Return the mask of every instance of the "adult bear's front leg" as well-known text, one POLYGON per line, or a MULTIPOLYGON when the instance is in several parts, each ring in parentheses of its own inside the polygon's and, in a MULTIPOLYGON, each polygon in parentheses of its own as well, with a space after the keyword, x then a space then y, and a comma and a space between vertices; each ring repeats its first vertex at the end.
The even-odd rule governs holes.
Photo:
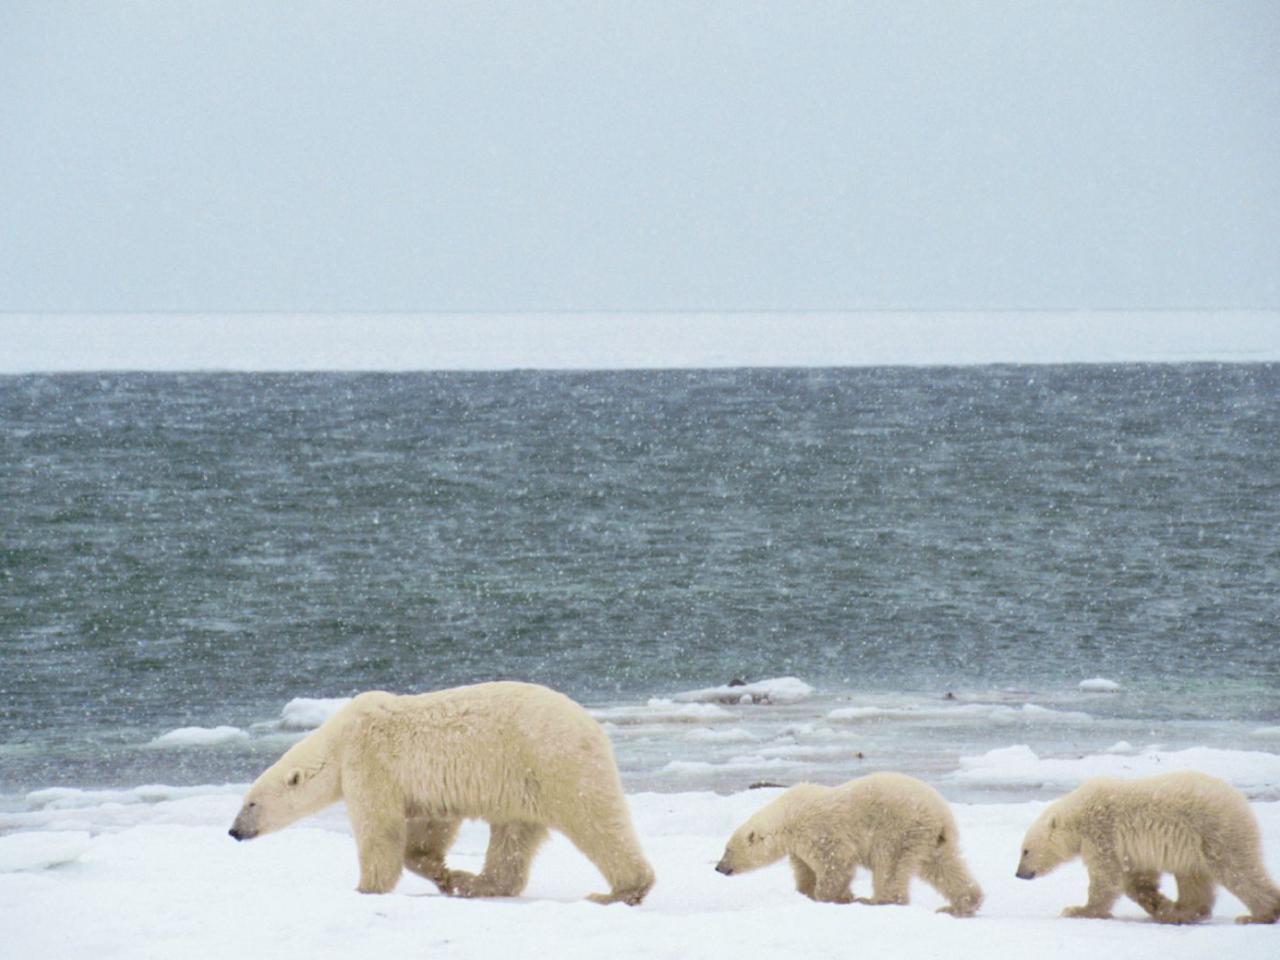
POLYGON ((394 889, 403 871, 408 831, 403 802, 398 793, 378 784, 370 783, 367 777, 344 770, 343 793, 357 846, 360 869, 360 879, 357 890, 362 893, 387 893, 394 889))

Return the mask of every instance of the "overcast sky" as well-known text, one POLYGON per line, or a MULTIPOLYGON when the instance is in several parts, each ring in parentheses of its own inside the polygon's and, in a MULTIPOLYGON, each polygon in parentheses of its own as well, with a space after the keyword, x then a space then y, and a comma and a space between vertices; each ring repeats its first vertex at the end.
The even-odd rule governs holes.
POLYGON ((0 0, 0 311, 165 311, 771 310, 885 308, 1280 308, 1280 2, 958 0, 863 2, 424 2, 0 0))

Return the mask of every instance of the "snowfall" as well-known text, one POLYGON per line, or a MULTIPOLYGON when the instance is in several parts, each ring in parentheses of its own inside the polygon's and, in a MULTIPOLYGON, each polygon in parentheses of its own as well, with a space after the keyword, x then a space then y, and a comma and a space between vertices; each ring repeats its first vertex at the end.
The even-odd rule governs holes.
MULTIPOLYGON (((786 862, 746 875, 722 877, 713 868, 732 829, 779 791, 635 793, 628 796, 639 834, 659 880, 642 906, 598 906, 583 899, 604 886, 593 866, 558 834, 539 852, 526 892, 515 899, 468 900, 443 897, 429 883, 407 873, 391 895, 357 894, 355 849, 341 804, 275 834, 239 844, 227 835, 245 784, 203 787, 150 787, 112 791, 49 789, 27 795, 23 810, 0 814, 0 921, 6 958, 182 958, 271 957, 277 960, 392 956, 506 959, 546 950, 561 958, 635 958, 893 957, 1071 958, 1273 958, 1280 955, 1280 926, 1237 925, 1242 904, 1222 890, 1211 922, 1189 927, 1155 925, 1129 900, 1120 900, 1113 920, 1062 919, 1061 908, 1084 901, 1087 875, 1077 861, 1030 883, 1014 878, 1021 837, 1046 802, 954 804, 965 856, 987 895, 978 917, 963 920, 934 912, 943 902, 935 891, 916 880, 908 906, 829 905, 811 902, 794 891, 786 862)), ((1065 762, 1039 758, 1025 746, 1009 746, 969 760, 957 776, 1063 785, 1094 774, 1129 776, 1188 766, 1211 770, 1249 794, 1262 830, 1266 865, 1273 878, 1280 877, 1280 756, 1254 751, 1198 750, 1137 755, 1106 753, 1065 762)), ((467 824, 449 858, 455 868, 479 869, 488 835, 484 823, 467 824)), ((869 875, 860 870, 854 893, 869 894, 869 875)))

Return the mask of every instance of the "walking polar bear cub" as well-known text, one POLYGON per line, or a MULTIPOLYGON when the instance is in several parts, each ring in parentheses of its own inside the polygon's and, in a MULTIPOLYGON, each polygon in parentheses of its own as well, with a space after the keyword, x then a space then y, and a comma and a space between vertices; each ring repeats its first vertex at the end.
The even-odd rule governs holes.
POLYGON ((1092 779, 1048 807, 1027 832, 1016 877, 1031 880, 1080 855, 1090 876, 1087 903, 1066 909, 1063 916, 1106 918, 1122 891, 1160 923, 1192 923, 1211 916, 1216 886, 1222 885, 1247 905, 1250 912, 1237 922, 1273 923, 1280 917, 1280 891, 1268 876, 1263 865, 1258 824, 1244 797, 1227 783, 1202 773, 1182 772, 1129 781, 1105 778, 1092 779), (1172 902, 1158 891, 1162 872, 1174 873, 1179 897, 1172 902))
POLYGON ((577 703, 547 687, 517 682, 493 682, 417 695, 363 692, 288 752, 253 783, 229 834, 242 841, 279 829, 344 799, 358 847, 361 893, 386 893, 394 888, 405 867, 435 883, 444 893, 462 896, 515 896, 525 889, 533 856, 552 828, 564 833, 603 874, 612 890, 589 898, 597 902, 641 903, 655 877, 638 844, 609 741, 601 726, 577 703), (448 869, 444 858, 464 819, 484 819, 490 824, 490 841, 480 874, 448 869))
POLYGON ((758 869, 789 855, 798 891, 814 900, 839 903, 907 904, 910 879, 917 874, 950 901, 940 911, 963 917, 975 914, 984 897, 960 855, 956 824, 946 801, 930 785, 898 773, 876 773, 833 788, 806 783, 793 786, 750 818, 733 834, 716 869, 726 875, 758 869), (853 898, 851 886, 858 865, 872 870, 873 898, 853 898))

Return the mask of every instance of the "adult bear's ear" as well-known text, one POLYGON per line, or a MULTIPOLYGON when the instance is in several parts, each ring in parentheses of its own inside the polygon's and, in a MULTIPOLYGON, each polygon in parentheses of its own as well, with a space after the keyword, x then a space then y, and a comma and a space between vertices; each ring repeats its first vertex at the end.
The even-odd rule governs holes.
POLYGON ((294 768, 289 774, 286 780, 286 785, 291 787, 299 785, 303 778, 303 772, 299 769, 294 768))
POLYGON ((1049 826, 1050 831, 1056 830, 1057 826, 1057 817, 1055 816, 1050 819, 1049 826))

